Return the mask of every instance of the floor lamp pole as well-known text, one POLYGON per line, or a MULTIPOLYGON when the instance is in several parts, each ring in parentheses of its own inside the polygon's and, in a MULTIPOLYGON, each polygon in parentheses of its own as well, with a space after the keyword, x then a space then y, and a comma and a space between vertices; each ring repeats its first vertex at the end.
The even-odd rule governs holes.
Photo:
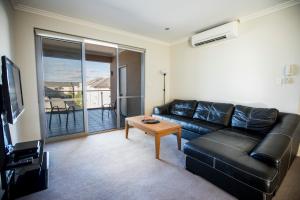
POLYGON ((166 102, 165 101, 166 97, 166 93, 165 82, 166 73, 163 73, 164 84, 163 89, 163 101, 164 105, 166 102))

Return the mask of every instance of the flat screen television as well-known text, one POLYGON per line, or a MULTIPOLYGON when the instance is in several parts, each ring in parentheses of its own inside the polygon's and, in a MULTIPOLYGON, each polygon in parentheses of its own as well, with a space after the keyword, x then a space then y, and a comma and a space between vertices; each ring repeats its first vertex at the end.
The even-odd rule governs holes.
POLYGON ((9 59, 5 56, 2 56, 2 89, 3 107, 4 113, 6 113, 7 118, 7 122, 13 124, 17 121, 18 117, 20 116, 24 109, 21 80, 20 71, 18 67, 9 59))

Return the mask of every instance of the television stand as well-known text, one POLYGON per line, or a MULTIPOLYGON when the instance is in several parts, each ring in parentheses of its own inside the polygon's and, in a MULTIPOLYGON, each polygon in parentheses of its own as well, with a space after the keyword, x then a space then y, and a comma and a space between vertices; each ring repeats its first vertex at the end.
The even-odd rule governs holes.
POLYGON ((18 173, 22 173, 22 175, 16 176, 16 180, 13 189, 13 196, 14 198, 18 198, 32 193, 47 189, 48 187, 48 180, 49 160, 49 152, 43 152, 41 156, 42 158, 42 162, 40 166, 41 167, 35 168, 31 166, 30 165, 16 170, 16 174, 18 173))
POLYGON ((43 150, 44 144, 42 140, 38 141, 35 141, 17 144, 17 146, 22 147, 26 146, 29 148, 24 150, 27 154, 17 151, 18 155, 23 155, 16 158, 14 153, 12 150, 10 161, 6 166, 7 166, 5 171, 1 172, 2 178, 2 185, 4 190, 4 194, 0 199, 5 200, 9 200, 17 198, 36 192, 47 189, 48 187, 49 156, 49 152, 44 152, 43 150), (34 152, 35 144, 39 144, 38 148, 34 152), (30 143, 33 145, 30 147, 30 143))

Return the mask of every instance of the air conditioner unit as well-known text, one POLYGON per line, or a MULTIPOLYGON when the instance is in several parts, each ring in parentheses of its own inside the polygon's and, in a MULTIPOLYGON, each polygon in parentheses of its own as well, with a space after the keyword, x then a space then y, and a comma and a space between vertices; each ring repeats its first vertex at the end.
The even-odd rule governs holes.
POLYGON ((213 28, 203 32, 201 32, 191 37, 191 43, 193 47, 201 46, 202 45, 217 41, 222 40, 233 38, 236 38, 238 35, 238 22, 236 21, 229 23, 213 28))

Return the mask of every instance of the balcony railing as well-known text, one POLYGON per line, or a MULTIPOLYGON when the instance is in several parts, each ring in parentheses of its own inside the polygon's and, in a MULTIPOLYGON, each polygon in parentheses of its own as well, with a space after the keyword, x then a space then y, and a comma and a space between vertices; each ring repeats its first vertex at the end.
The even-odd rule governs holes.
POLYGON ((97 90, 87 90, 87 109, 92 108, 101 108, 105 106, 103 105, 111 104, 111 90, 105 89, 101 89, 97 90))
MULTIPOLYGON (((55 90, 57 91, 46 92, 45 97, 46 95, 45 102, 45 107, 47 111, 51 109, 50 101, 57 101, 57 99, 54 100, 53 98, 58 98, 65 102, 69 102, 73 101, 76 105, 77 109, 83 108, 82 107, 82 92, 80 91, 71 91, 67 90, 61 91, 55 90)), ((111 105, 111 90, 109 89, 95 89, 93 90, 87 90, 87 109, 100 108, 104 107, 106 105, 111 105)))

